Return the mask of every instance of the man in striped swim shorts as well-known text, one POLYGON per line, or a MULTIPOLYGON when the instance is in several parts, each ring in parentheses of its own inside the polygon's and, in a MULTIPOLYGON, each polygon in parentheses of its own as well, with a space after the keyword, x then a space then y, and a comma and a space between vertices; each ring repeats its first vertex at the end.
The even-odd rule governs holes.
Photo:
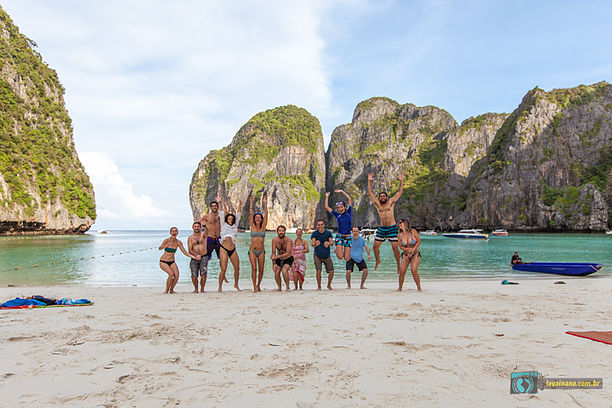
POLYGON ((400 262, 400 252, 398 248, 398 227, 395 221, 394 214, 394 206, 400 197, 403 191, 404 175, 402 172, 398 177, 399 183, 399 188, 396 194, 389 199, 386 192, 380 192, 378 198, 375 197, 372 191, 373 173, 368 174, 368 194, 378 211, 381 223, 381 225, 377 230, 373 247, 373 251, 375 256, 376 261, 374 270, 377 270, 380 264, 380 247, 388 238, 391 243, 392 248, 396 262, 397 268, 399 274, 400 262))

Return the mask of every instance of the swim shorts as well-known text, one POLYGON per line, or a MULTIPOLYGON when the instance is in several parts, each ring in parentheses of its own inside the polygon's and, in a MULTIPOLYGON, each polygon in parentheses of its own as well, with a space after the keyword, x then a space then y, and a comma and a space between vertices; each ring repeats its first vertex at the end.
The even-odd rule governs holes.
POLYGON ((207 253, 206 255, 210 261, 212 258, 213 251, 216 251, 217 257, 218 260, 219 258, 220 250, 221 246, 219 237, 214 237, 208 236, 207 239, 207 253))
POLYGON ((365 260, 363 259, 359 262, 357 262, 351 258, 350 260, 346 262, 346 270, 351 272, 354 270, 354 266, 357 265, 359 271, 361 271, 368 268, 367 267, 365 260))
POLYGON ((275 262, 276 265, 282 268, 285 265, 291 266, 293 264, 294 260, 294 258, 292 257, 290 257, 283 260, 284 259, 276 259, 275 262))
POLYGON ((322 270, 322 265, 324 264, 327 273, 335 271, 334 270, 333 261, 332 263, 331 257, 321 258, 315 255, 313 255, 315 268, 318 272, 322 270))
POLYGON ((345 235, 337 234, 335 239, 335 243, 336 245, 340 245, 344 247, 350 247, 352 242, 352 238, 351 235, 345 235))
POLYGON ((203 256, 200 260, 191 259, 190 263, 191 275, 192 278, 196 278, 199 276, 207 277, 207 267, 209 259, 207 256, 203 256))
POLYGON ((384 242, 387 238, 391 242, 397 242, 398 232, 398 228, 397 224, 389 226, 381 226, 376 230, 375 240, 377 241, 384 242))

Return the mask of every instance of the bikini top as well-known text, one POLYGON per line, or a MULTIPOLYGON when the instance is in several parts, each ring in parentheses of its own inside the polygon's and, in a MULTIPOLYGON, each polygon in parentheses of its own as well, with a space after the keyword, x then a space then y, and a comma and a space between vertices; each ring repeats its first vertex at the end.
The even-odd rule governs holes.
POLYGON ((177 248, 171 248, 167 247, 163 249, 165 250, 165 252, 175 253, 177 250, 177 248))
POLYGON ((416 244, 416 239, 414 239, 412 235, 412 231, 409 232, 411 239, 408 243, 401 241, 400 243, 402 247, 407 247, 408 245, 412 245, 411 246, 416 244))
POLYGON ((264 238, 266 235, 266 231, 251 231, 251 237, 254 238, 259 237, 264 238))

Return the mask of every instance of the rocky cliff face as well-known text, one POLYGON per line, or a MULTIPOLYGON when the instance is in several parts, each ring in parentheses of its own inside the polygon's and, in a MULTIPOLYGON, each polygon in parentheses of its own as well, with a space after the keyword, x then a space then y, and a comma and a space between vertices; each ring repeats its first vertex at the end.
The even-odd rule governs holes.
POLYGON ((469 176, 465 210, 458 219, 461 226, 474 225, 487 228, 497 226, 521 230, 586 230, 599 231, 607 229, 611 222, 609 217, 612 194, 610 179, 612 163, 612 86, 604 82, 593 85, 545 92, 538 88, 527 93, 519 107, 506 119, 498 131, 484 159, 474 165, 469 176))
MULTIPOLYGON (((226 198, 231 204, 234 211, 238 210, 240 199, 244 204, 242 209, 243 215, 248 213, 248 199, 251 194, 256 194, 256 208, 261 208, 260 198, 267 193, 269 214, 268 229, 274 229, 279 225, 308 228, 312 225, 323 192, 325 167, 323 139, 319 121, 303 109, 290 105, 259 113, 249 120, 236 134, 229 146, 217 151, 212 151, 202 160, 193 176, 190 188, 190 200, 194 219, 198 219, 208 211, 208 203, 217 198, 226 198)), ((241 227, 247 227, 249 223, 246 215, 241 222, 241 227)))
POLYGON ((327 190, 332 191, 337 188, 345 190, 354 200, 354 225, 375 226, 379 224, 377 213, 367 194, 367 174, 374 173, 373 191, 376 196, 382 190, 393 196, 399 187, 397 177, 403 171, 405 175, 405 193, 396 206, 397 217, 411 216, 412 223, 419 224, 439 213, 440 200, 431 201, 445 185, 449 173, 443 166, 449 133, 457 129, 457 123, 446 111, 432 106, 420 107, 411 104, 401 105, 387 98, 372 98, 357 105, 351 123, 340 126, 333 131, 327 157, 327 190))
POLYGON ((0 8, 0 234, 45 233, 83 233, 89 229, 96 217, 93 188, 79 160, 73 144, 71 121, 64 106, 63 95, 64 91, 54 70, 50 69, 35 50, 35 43, 23 36, 5 12, 0 8))
MULTIPOLYGON (((310 226, 316 215, 321 216, 323 173, 327 192, 342 188, 354 199, 354 225, 375 227, 379 224, 377 212, 367 196, 367 174, 375 173, 373 188, 375 195, 382 190, 393 196, 397 190, 399 173, 405 174, 404 192, 396 206, 396 219, 407 217, 415 227, 446 229, 475 227, 491 229, 503 227, 514 230, 562 230, 601 231, 610 228, 612 153, 612 86, 604 82, 593 85, 545 92, 537 88, 529 92, 513 114, 489 113, 465 120, 460 126, 445 110, 430 106, 402 105, 387 98, 372 98, 357 104, 351 123, 337 127, 332 134, 324 165, 320 129, 317 120, 296 107, 284 107, 258 114, 242 128, 228 147, 210 153, 201 163, 192 180, 191 200, 195 218, 199 217, 207 202, 218 196, 229 196, 235 206, 240 198, 246 200, 251 191, 268 193, 271 197, 271 228, 282 222, 289 226, 310 226), (310 134, 299 139, 308 143, 297 142, 293 134, 310 134), (310 130, 295 133, 286 128, 310 130)), ((330 204, 340 197, 333 195, 330 204)))
POLYGON ((511 115, 490 113, 466 120, 459 127, 449 114, 438 108, 399 104, 386 98, 375 98, 362 102, 356 107, 352 122, 334 129, 327 155, 327 190, 344 189, 353 197, 355 209, 354 221, 356 225, 374 226, 378 224, 377 212, 367 197, 367 173, 375 173, 374 192, 387 191, 390 195, 396 192, 398 184, 396 177, 402 170, 405 175, 405 190, 396 207, 396 218, 408 217, 412 224, 425 228, 461 228, 476 227, 490 229, 502 227, 515 230, 579 230, 602 231, 610 227, 612 145, 612 86, 603 82, 595 85, 545 92, 537 88, 527 94, 518 108, 511 115))

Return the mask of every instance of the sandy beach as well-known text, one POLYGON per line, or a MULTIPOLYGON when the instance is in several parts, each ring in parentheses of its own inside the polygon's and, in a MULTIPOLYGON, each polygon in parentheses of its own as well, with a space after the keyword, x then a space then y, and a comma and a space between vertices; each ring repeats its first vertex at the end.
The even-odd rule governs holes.
POLYGON ((312 291, 312 279, 304 292, 279 293, 268 290, 255 295, 251 291, 192 294, 188 285, 178 285, 178 295, 161 295, 162 288, 69 286, 0 288, 0 299, 39 294, 51 297, 91 298, 96 304, 84 307, 0 311, 0 391, 3 406, 147 407, 185 406, 288 407, 489 406, 504 407, 564 406, 571 407, 606 407, 612 399, 611 368, 612 346, 564 334, 568 330, 612 330, 612 318, 609 313, 612 278, 564 279, 565 285, 552 283, 562 277, 540 280, 517 280, 520 285, 502 286, 499 280, 423 281, 424 293, 417 293, 410 279, 403 294, 394 292, 394 282, 369 282, 368 290, 343 290, 344 284, 337 278, 335 291, 312 291), (603 390, 542 390, 536 395, 510 395, 510 373, 514 371, 538 371, 547 377, 604 377, 603 390))

